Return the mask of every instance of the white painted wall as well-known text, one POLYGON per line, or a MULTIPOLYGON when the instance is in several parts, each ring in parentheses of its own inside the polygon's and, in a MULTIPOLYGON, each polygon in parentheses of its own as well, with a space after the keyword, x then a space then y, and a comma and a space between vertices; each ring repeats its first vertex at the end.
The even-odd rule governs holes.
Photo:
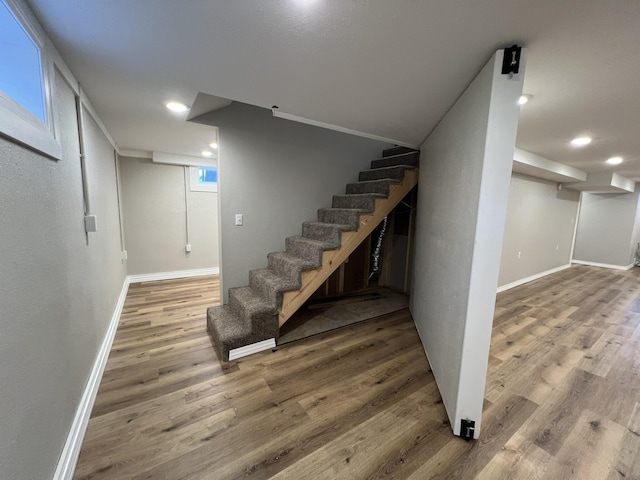
POLYGON ((636 243, 640 240, 638 236, 637 222, 639 193, 620 194, 588 193, 583 194, 573 259, 577 261, 588 262, 621 267, 625 267, 633 263, 636 243))
POLYGON ((83 204, 74 93, 61 77, 57 76, 54 91, 54 115, 63 153, 61 161, 53 161, 0 137, 0 476, 3 480, 48 479, 52 477, 95 359, 104 337, 125 279, 125 265, 121 263, 114 150, 89 114, 85 116, 87 173, 92 210, 98 219, 98 232, 90 234, 87 244, 83 223, 83 204))
POLYGON ((512 78, 500 74, 503 51, 498 51, 492 58, 422 145, 411 303, 411 311, 431 365, 455 434, 459 434, 461 418, 476 420, 476 439, 479 434, 500 259, 519 111, 517 100, 521 94, 524 71, 512 78))
POLYGON ((183 166, 157 164, 148 159, 121 157, 120 166, 125 244, 128 254, 128 274, 133 275, 218 268, 219 243, 218 236, 218 194, 211 192, 192 192, 187 182, 186 191, 188 202, 185 202, 185 179, 183 166), (189 225, 189 239, 192 249, 191 253, 186 253, 186 203, 188 203, 189 225))
POLYGON ((557 183, 516 173, 513 173, 511 180, 499 278, 499 285, 503 286, 560 267, 570 265, 572 248, 580 196, 578 191, 563 189, 558 192, 557 183))
POLYGON ((221 278, 223 295, 226 303, 229 288, 248 284, 249 269, 265 268, 267 264, 267 253, 285 250, 285 237, 301 234, 301 226, 304 221, 317 220, 317 208, 331 207, 332 195, 343 194, 347 183, 357 181, 359 171, 369 168, 370 161, 381 156, 382 150, 391 146, 385 143, 273 117, 270 110, 238 103, 200 117, 196 121, 219 127, 219 183, 221 250, 221 278), (244 225, 240 227, 233 225, 236 212, 244 215, 244 225))

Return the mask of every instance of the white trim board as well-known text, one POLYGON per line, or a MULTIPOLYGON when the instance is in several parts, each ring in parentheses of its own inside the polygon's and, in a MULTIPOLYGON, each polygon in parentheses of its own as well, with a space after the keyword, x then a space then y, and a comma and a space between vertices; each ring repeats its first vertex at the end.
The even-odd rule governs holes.
POLYGON ((275 338, 271 338, 266 340, 230 350, 229 353, 229 361, 235 360, 239 358, 270 349, 275 349, 276 345, 275 338))
POLYGON ((130 283, 137 283, 151 281, 166 280, 184 278, 213 275, 219 275, 219 270, 218 266, 213 268, 197 269, 189 270, 162 272, 145 274, 129 275, 127 278, 130 283))
POLYGON ((103 341, 91 371, 70 430, 57 465, 53 480, 71 480, 73 476, 91 413, 118 326, 120 317, 128 291, 129 279, 125 278, 124 283, 103 341))
POLYGON ((613 269, 618 270, 629 270, 634 267, 633 263, 629 265, 625 266, 609 264, 594 262, 578 260, 575 259, 570 262, 573 264, 577 264, 597 267, 613 269))
POLYGON ((339 132, 370 139, 396 145, 416 149, 420 149, 417 145, 410 143, 392 139, 347 128, 323 122, 286 113, 274 108, 272 111, 273 116, 279 118, 297 122, 339 132))
POLYGON ((530 282, 554 273, 570 268, 572 264, 568 264, 535 274, 515 281, 504 285, 497 288, 497 293, 499 293, 510 289, 530 282))

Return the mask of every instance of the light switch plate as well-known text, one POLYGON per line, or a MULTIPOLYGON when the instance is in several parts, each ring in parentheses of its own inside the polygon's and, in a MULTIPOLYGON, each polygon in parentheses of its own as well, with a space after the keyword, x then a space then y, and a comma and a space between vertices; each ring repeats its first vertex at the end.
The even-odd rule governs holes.
POLYGON ((243 214, 236 214, 235 217, 235 225, 238 226, 243 226, 243 214))

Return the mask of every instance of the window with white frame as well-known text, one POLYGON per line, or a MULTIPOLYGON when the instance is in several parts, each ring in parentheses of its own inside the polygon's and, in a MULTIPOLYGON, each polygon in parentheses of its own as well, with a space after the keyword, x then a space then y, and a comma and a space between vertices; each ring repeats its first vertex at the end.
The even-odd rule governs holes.
POLYGON ((60 158, 60 149, 55 139, 50 104, 50 76, 52 68, 46 54, 44 33, 31 15, 22 10, 15 0, 0 0, 0 132, 6 136, 54 158, 60 158))
POLYGON ((197 167, 190 167, 190 191, 217 192, 217 167, 211 166, 201 166, 197 167))

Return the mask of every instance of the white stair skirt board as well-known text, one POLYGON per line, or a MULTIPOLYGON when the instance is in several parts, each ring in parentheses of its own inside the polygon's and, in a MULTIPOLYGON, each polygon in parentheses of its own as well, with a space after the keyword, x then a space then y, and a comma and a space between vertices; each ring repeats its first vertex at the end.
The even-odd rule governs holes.
POLYGON ((567 264, 533 275, 524 278, 504 285, 497 288, 497 293, 499 293, 510 289, 524 284, 538 279, 543 277, 566 269, 571 267, 571 264, 567 264))
POLYGON ((275 349, 276 345, 275 338, 271 338, 263 341, 230 350, 229 353, 229 361, 231 361, 243 357, 266 350, 271 349, 275 349))
POLYGON ((71 480, 73 476, 94 403, 117 329, 120 317, 127 294, 129 285, 129 281, 127 277, 124 282, 105 336, 91 371, 89 377, 60 457, 53 479, 58 480, 71 480))
POLYGON ((634 267, 633 263, 629 265, 625 266, 609 264, 593 262, 578 260, 571 260, 572 264, 577 264, 597 267, 613 269, 618 270, 629 270, 634 267))
POLYGON ((166 280, 182 278, 186 278, 202 276, 215 275, 219 275, 219 270, 219 267, 199 269, 176 271, 145 274, 130 275, 127 277, 130 283, 137 283, 151 281, 166 280))

